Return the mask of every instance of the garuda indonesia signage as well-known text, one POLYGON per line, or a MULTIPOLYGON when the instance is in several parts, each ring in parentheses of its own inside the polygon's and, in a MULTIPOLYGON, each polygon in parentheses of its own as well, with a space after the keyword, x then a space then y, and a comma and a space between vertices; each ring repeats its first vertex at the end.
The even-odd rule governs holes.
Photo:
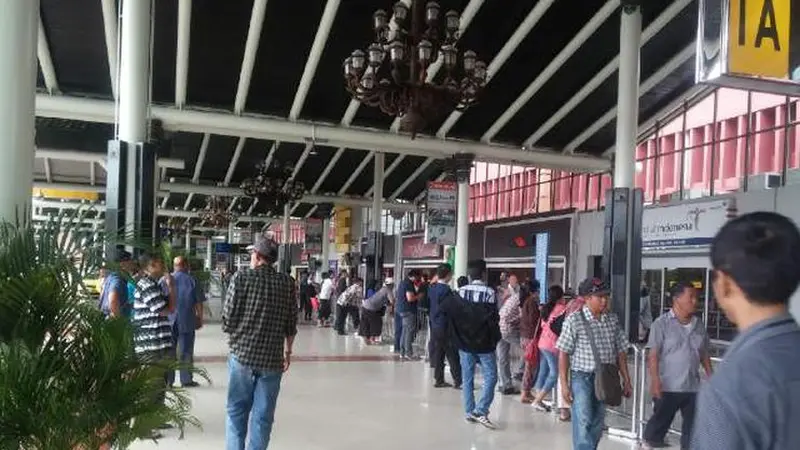
POLYGON ((697 48, 697 81, 732 87, 795 95, 800 94, 800 3, 795 0, 700 0, 700 15, 697 48))
POLYGON ((643 213, 642 226, 642 239, 643 247, 647 249, 706 246, 710 244, 715 235, 728 219, 730 210, 733 206, 733 199, 721 199, 699 203, 691 203, 645 209, 643 213))

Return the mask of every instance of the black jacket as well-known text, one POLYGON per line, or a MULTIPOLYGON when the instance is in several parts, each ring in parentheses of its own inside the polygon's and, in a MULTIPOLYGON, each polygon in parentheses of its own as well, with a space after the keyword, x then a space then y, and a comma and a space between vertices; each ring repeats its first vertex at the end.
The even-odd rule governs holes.
POLYGON ((451 341, 459 350, 471 353, 483 354, 495 352, 496 347, 501 338, 499 323, 499 314, 495 305, 476 303, 466 301, 459 296, 457 292, 452 292, 441 299, 441 309, 446 314, 448 321, 448 330, 451 341))

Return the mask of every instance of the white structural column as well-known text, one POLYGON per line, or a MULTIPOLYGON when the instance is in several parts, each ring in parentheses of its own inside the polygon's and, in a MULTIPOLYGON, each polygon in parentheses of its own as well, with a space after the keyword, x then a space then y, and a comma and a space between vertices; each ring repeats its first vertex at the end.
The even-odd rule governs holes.
POLYGON ((381 152, 375 152, 374 157, 374 164, 373 199, 372 211, 370 225, 370 231, 379 232, 381 231, 381 224, 383 205, 384 170, 385 154, 381 152))
MULTIPOLYGON (((150 86, 151 1, 127 1, 122 3, 122 20, 120 44, 121 49, 118 94, 118 139, 131 144, 142 143, 148 140, 148 114, 150 86)), ((125 229, 134 230, 138 226, 135 222, 135 209, 137 194, 136 182, 137 152, 132 150, 127 155, 127 170, 125 209, 125 229)))
POLYGON ((39 0, 4 0, 3 11, 0 15, 0 55, 6 63, 0 71, 0 157, 4 163, 0 167, 0 220, 15 222, 18 217, 25 220, 30 217, 31 193, 33 182, 34 154, 35 87, 37 70, 37 41, 39 18, 39 0))
POLYGON ((213 240, 211 236, 208 236, 206 240, 206 254, 205 269, 210 271, 212 267, 213 247, 213 240))
POLYGON ((467 276, 468 252, 469 222, 468 208, 469 204, 469 187, 470 177, 474 156, 472 155, 458 155, 455 159, 454 169, 455 173, 455 177, 458 184, 457 200, 458 202, 457 211, 455 262, 454 273, 454 277, 467 276))
POLYGON ((187 229, 186 231, 185 240, 185 247, 186 253, 188 256, 191 252, 191 241, 192 243, 191 234, 191 229, 187 229))
POLYGON ((330 234, 331 224, 330 216, 326 216, 323 220, 323 227, 322 225, 323 234, 322 239, 321 270, 324 271, 329 269, 329 262, 331 250, 330 234))
POLYGON ((640 47, 642 31, 642 18, 641 7, 636 5, 631 1, 627 1, 623 6, 621 16, 620 41, 620 61, 618 87, 618 99, 616 131, 616 150, 614 166, 614 188, 633 188, 635 172, 635 153, 638 124, 638 114, 640 71, 640 47))

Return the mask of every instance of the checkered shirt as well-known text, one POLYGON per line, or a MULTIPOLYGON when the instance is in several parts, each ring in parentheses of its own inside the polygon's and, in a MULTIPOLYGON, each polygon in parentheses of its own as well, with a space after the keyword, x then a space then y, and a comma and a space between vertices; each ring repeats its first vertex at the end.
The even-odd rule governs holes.
POLYGON ((227 289, 225 307, 223 314, 223 331, 229 335, 229 348, 241 363, 255 370, 266 371, 281 371, 284 363, 284 340, 297 334, 297 320, 296 303, 293 297, 293 283, 288 275, 279 273, 270 266, 265 264, 255 269, 242 269, 234 274, 227 289))
POLYGON ((579 314, 583 314, 592 330, 594 336, 600 362, 606 364, 616 364, 618 353, 627 349, 628 342, 624 332, 620 326, 617 316, 612 313, 603 313, 599 319, 595 319, 588 307, 584 306, 581 310, 573 313, 564 320, 562 332, 556 344, 557 349, 570 355, 571 370, 594 373, 595 367, 595 361, 585 324, 579 314))

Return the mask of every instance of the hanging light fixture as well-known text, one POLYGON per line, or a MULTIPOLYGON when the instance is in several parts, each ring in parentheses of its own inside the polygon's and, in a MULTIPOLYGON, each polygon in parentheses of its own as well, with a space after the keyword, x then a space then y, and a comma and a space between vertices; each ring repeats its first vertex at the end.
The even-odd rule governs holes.
POLYGON ((221 197, 212 196, 208 198, 205 208, 199 212, 200 219, 209 227, 222 229, 227 227, 235 220, 236 216, 228 210, 231 201, 221 197))
POLYGON ((458 12, 451 10, 441 17, 440 5, 434 1, 412 0, 411 7, 401 1, 394 3, 392 23, 395 27, 391 27, 388 13, 382 9, 373 13, 373 27, 376 40, 364 50, 356 49, 344 60, 344 74, 347 90, 355 100, 372 107, 378 107, 384 114, 401 118, 401 130, 410 132, 413 137, 432 121, 453 110, 463 111, 476 104, 479 96, 487 82, 487 65, 478 59, 476 53, 470 50, 460 53, 456 45, 459 36, 460 16, 458 12), (428 70, 439 60, 446 74, 440 81, 428 80, 428 70))
POLYGON ((300 200, 305 195, 305 187, 303 183, 293 178, 294 169, 293 165, 283 165, 276 162, 268 166, 264 163, 259 164, 255 175, 245 180, 241 185, 244 195, 258 200, 261 208, 265 209, 268 214, 277 216, 283 214, 283 209, 286 204, 300 200))

